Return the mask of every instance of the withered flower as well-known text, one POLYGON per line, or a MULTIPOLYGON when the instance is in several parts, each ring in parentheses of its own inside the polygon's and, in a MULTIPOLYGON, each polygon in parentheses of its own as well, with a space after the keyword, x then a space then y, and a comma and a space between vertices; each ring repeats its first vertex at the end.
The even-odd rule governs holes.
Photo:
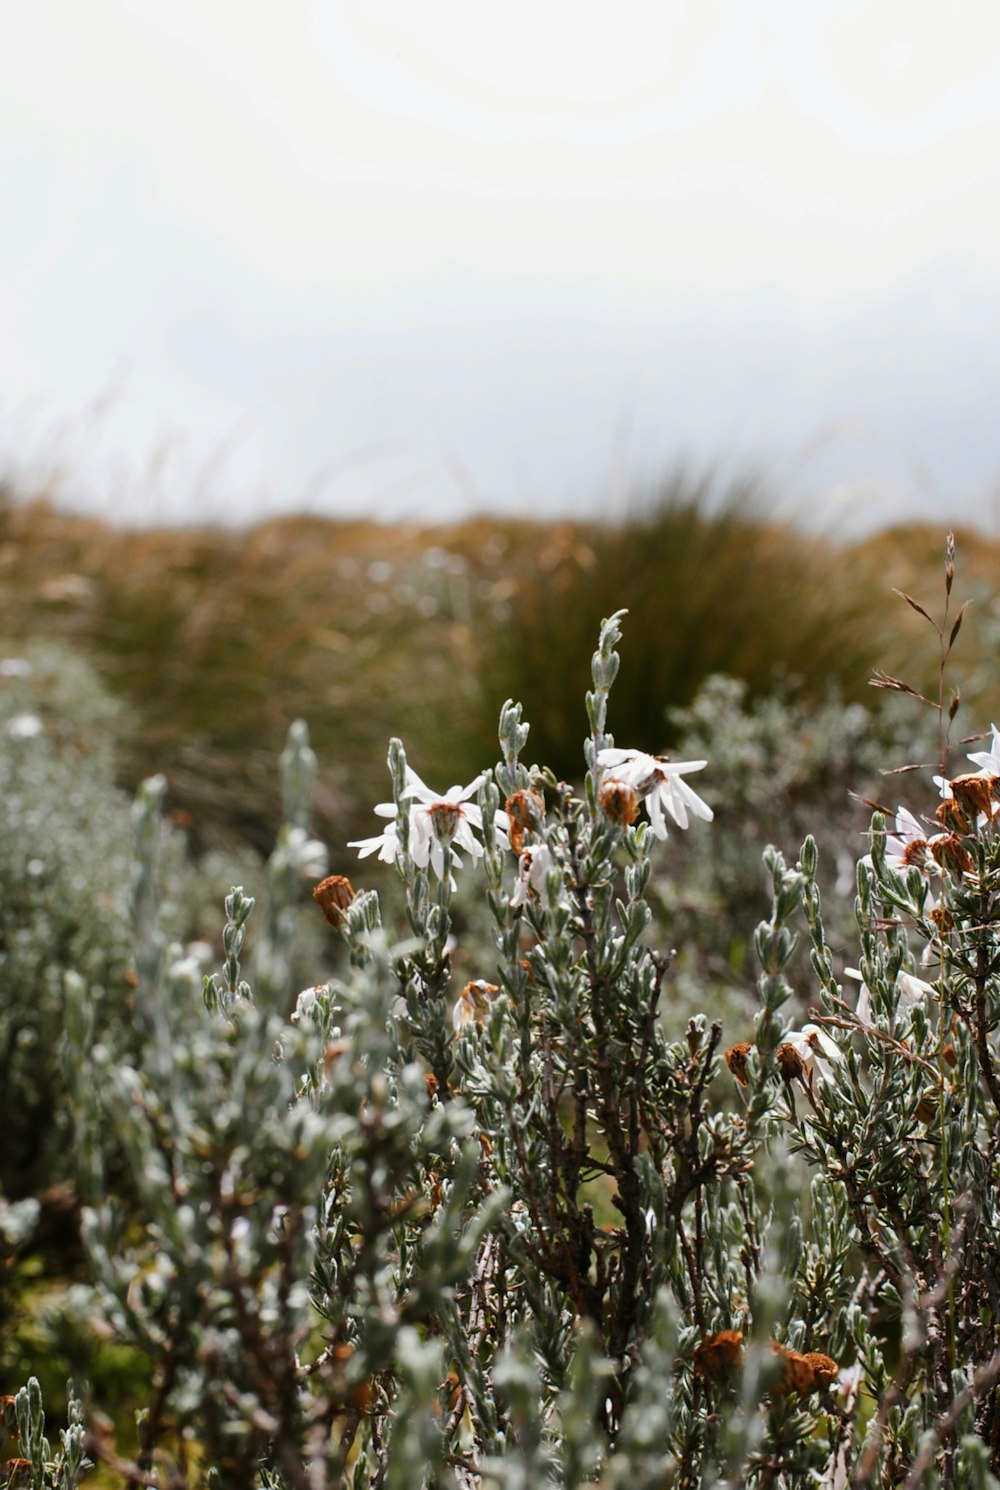
POLYGON ((607 778, 598 791, 598 805, 609 821, 622 828, 630 826, 635 822, 638 814, 639 799, 635 791, 627 782, 614 778, 607 778))
POLYGON ((703 1338, 694 1350, 694 1366, 696 1374, 703 1378, 723 1379, 741 1366, 743 1361, 743 1336, 741 1331, 726 1329, 703 1338))
POLYGON ((346 910, 355 897, 355 892, 348 878, 340 875, 330 875, 318 883, 312 890, 312 895, 322 911, 327 922, 336 929, 341 929, 346 921, 346 910))
POLYGON ((453 1009, 453 1026, 457 1036, 465 1025, 473 1021, 478 1025, 482 1026, 488 1014, 491 1001, 499 990, 497 985, 479 979, 467 983, 461 991, 453 1009))
POLYGON ((748 1079, 746 1073, 747 1058, 752 1047, 750 1042, 742 1041, 733 1045, 726 1050, 723 1057, 729 1070, 740 1085, 744 1087, 748 1085, 748 1079))
POLYGON ((777 1394, 788 1395, 793 1393, 804 1396, 831 1384, 839 1376, 839 1365, 828 1356, 820 1352, 799 1353, 776 1341, 771 1341, 770 1348, 781 1364, 781 1376, 773 1389, 777 1394))
POLYGON ((968 817, 957 799, 952 796, 941 801, 934 813, 935 819, 950 832, 958 834, 967 834, 970 830, 970 825, 968 817))
POLYGON ((538 831, 544 819, 544 804, 541 797, 534 791, 523 789, 515 792, 505 801, 505 809, 509 822, 509 836, 511 847, 515 853, 520 854, 523 850, 525 833, 538 831))
POLYGON ((928 844, 926 839, 922 837, 908 841, 900 858, 902 866, 908 868, 912 866, 923 869, 926 863, 926 858, 928 850, 928 844))
POLYGON ((973 870, 974 864, 971 855, 958 836, 953 833, 934 835, 929 842, 929 849, 936 862, 944 869, 958 877, 973 870))
POLYGON ((997 776, 968 773, 952 779, 950 785, 954 800, 973 822, 981 813, 991 818, 996 810, 995 790, 999 779, 997 776))
POLYGON ((954 924, 953 918, 946 907, 936 906, 929 911, 929 918, 936 927, 939 935, 944 935, 952 929, 954 924))
POLYGON ((444 1394, 448 1411, 454 1412, 462 1398, 462 1387, 461 1378, 455 1370, 451 1370, 444 1381, 437 1390, 444 1394))
POLYGON ((785 1042, 778 1046, 775 1055, 775 1060, 782 1078, 786 1081, 790 1081, 797 1077, 802 1078, 805 1074, 805 1064, 801 1055, 793 1044, 785 1042))
POLYGON ((812 1390, 826 1387, 838 1379, 840 1369, 835 1360, 823 1353, 814 1351, 805 1353, 804 1359, 808 1362, 812 1370, 814 1381, 812 1390))

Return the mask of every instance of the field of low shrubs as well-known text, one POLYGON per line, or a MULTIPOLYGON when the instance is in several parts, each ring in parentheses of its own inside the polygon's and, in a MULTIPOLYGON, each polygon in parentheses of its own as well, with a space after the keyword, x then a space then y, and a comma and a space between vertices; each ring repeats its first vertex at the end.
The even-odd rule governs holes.
POLYGON ((10 1483, 310 1486, 988 1485, 1000 1471, 1000 1347, 991 1306, 1000 1127, 997 795, 994 546, 970 534, 945 551, 944 535, 903 529, 848 548, 768 521, 750 493, 677 482, 620 525, 477 522, 419 531, 295 518, 242 531, 120 532, 35 502, 0 509, 0 801, 0 1402, 10 1483))

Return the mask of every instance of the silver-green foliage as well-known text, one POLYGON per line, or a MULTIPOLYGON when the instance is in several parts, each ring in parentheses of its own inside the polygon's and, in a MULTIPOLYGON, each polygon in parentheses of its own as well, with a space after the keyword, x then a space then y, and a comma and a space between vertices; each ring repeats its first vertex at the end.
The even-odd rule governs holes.
MULTIPOLYGON (((57 1052, 62 1033, 65 975, 70 971, 84 982, 93 1029, 122 1057, 134 1057, 138 1040, 133 979, 135 961, 131 917, 133 848, 129 798, 115 784, 112 742, 124 726, 123 716, 79 657, 47 647, 0 661, 0 1055, 0 1191, 12 1197, 37 1194, 71 1175, 72 1124, 57 1052)), ((273 930, 261 950, 268 959, 267 995, 273 1003, 289 1007, 303 963, 317 959, 321 945, 310 919, 302 918, 302 872, 316 869, 316 846, 294 825, 287 829, 268 876, 265 913, 273 930), (297 874, 300 904, 292 902, 297 874)), ((215 931, 217 896, 236 870, 264 884, 266 874, 249 853, 237 863, 209 855, 197 866, 187 859, 183 834, 156 825, 161 844, 157 891, 159 922, 169 936, 188 943, 215 931)), ((308 771, 309 759, 291 763, 289 773, 308 771)))
POLYGON ((67 980, 67 1070, 79 1125, 94 1317, 153 1364, 136 1446, 93 1445, 140 1483, 286 1487, 633 1487, 933 1485, 995 1486, 1000 1453, 995 1238, 1000 1225, 997 896, 1000 891, 1000 840, 988 811, 955 818, 900 868, 877 817, 858 877, 859 962, 867 1000, 846 994, 821 914, 816 843, 808 838, 795 865, 767 851, 772 911, 753 936, 759 971, 753 1037, 722 1059, 721 1029, 703 1017, 676 1018, 670 957, 658 945, 647 898, 653 865, 664 852, 648 824, 629 821, 627 792, 606 793, 607 705, 618 662, 619 616, 605 623, 593 662, 582 794, 522 758, 529 734, 516 705, 501 711, 501 761, 480 779, 475 810, 456 793, 425 811, 399 741, 389 750, 396 816, 382 841, 402 880, 408 923, 401 937, 388 933, 371 890, 343 907, 344 973, 302 993, 291 1022, 260 1006, 239 962, 252 902, 238 887, 227 898, 224 967, 200 987, 160 926, 156 904, 158 783, 147 785, 135 808, 136 1040, 125 1049, 97 1030, 85 979, 67 980), (467 988, 455 986, 452 943, 456 824, 478 829, 493 944, 467 988), (788 967, 803 912, 821 1013, 799 1032, 787 1028, 788 967), (103 1167, 110 1132, 128 1159, 133 1210, 115 1201, 103 1167))

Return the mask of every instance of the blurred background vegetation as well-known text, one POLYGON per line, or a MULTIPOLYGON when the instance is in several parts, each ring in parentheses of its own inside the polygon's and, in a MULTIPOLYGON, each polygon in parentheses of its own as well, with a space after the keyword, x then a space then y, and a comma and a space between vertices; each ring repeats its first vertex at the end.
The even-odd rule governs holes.
MULTIPOLYGON (((64 516, 43 501, 16 504, 0 495, 0 636, 15 649, 27 640, 68 643, 121 705, 115 743, 116 778, 127 790, 155 769, 170 780, 170 808, 198 848, 244 843, 269 851, 281 813, 275 762, 292 719, 306 718, 320 761, 315 824, 347 865, 344 842, 369 828, 371 805, 386 795, 386 740, 401 734, 416 768, 441 787, 471 778, 494 753, 497 708, 508 695, 524 702, 534 755, 568 778, 578 773, 590 652, 602 617, 623 606, 630 609, 612 722, 618 741, 655 751, 677 743, 678 716, 712 673, 741 678, 751 699, 780 693, 803 704, 828 699, 832 687, 847 701, 873 702, 867 679, 878 665, 935 688, 937 660, 929 627, 889 592, 895 585, 935 608, 941 596, 944 534, 924 527, 896 528, 854 545, 808 535, 766 516, 766 496, 748 482, 718 491, 711 482, 676 477, 625 521, 612 525, 474 520, 441 530, 292 517, 241 530, 115 530, 95 520, 64 516)), ((997 624, 992 591, 999 546, 976 535, 959 535, 963 594, 981 593, 961 646, 966 718, 982 727, 997 709, 988 661, 997 624)))

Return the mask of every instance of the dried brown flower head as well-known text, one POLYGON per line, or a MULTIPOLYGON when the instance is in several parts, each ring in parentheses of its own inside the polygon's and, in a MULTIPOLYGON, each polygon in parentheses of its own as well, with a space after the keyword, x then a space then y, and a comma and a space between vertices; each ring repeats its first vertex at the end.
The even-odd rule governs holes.
POLYGON ((814 1381, 813 1390, 826 1387, 838 1379, 840 1369, 837 1362, 823 1353, 814 1351, 805 1353, 804 1359, 808 1362, 812 1370, 814 1381))
POLYGON ((346 922, 346 910, 355 897, 355 892, 348 878, 340 875, 330 875, 318 883, 312 890, 312 896, 320 907, 328 924, 340 930, 346 922))
POLYGON ((544 804, 541 797, 534 791, 523 789, 513 793, 504 803, 509 822, 509 835, 511 846, 514 852, 519 854, 523 851, 525 834, 529 832, 537 832, 544 818, 544 804))
POLYGON ((623 828, 630 826, 635 822, 638 814, 639 800, 635 791, 627 782, 609 777, 598 791, 598 805, 609 821, 623 828))
POLYGON ((743 1361, 743 1336, 740 1331, 728 1329, 703 1338, 694 1350, 694 1365, 696 1374, 703 1378, 723 1379, 741 1366, 743 1361))
MULTIPOLYGON (((455 1370, 451 1370, 438 1390, 445 1394, 447 1411, 454 1412, 462 1398, 462 1385, 460 1377, 455 1370)), ((440 1410, 439 1403, 435 1409, 440 1410)))
POLYGON ((781 1374, 773 1390, 780 1395, 796 1394, 802 1397, 827 1386, 839 1376, 839 1367, 833 1359, 820 1352, 799 1353, 790 1349, 780 1342, 772 1341, 769 1347, 781 1364, 781 1374))
POLYGON ((929 911, 929 918, 937 928, 939 934, 945 934, 953 928, 954 922, 949 910, 945 907, 935 907, 929 911))
POLYGON ((951 833, 960 834, 967 834, 970 829, 969 818, 956 798, 945 798, 937 807, 934 814, 935 819, 951 833))
POLYGON ((731 1073, 741 1086, 745 1086, 749 1083, 746 1073, 747 1058, 752 1046, 749 1042, 736 1042, 725 1051, 723 1057, 731 1073))
POLYGON ((775 1053, 775 1060, 779 1071, 784 1081, 790 1081, 797 1077, 802 1078, 805 1074, 805 1064, 799 1052, 793 1044, 786 1042, 779 1045, 775 1053))
POLYGON ((981 813, 992 817, 996 804, 995 793, 998 777, 969 773, 957 777, 951 780, 950 785, 954 799, 973 822, 981 813))
POLYGON ((942 867, 959 878, 964 874, 973 870, 974 866, 971 855, 959 838, 953 833, 937 835, 929 841, 929 848, 936 862, 942 867))

